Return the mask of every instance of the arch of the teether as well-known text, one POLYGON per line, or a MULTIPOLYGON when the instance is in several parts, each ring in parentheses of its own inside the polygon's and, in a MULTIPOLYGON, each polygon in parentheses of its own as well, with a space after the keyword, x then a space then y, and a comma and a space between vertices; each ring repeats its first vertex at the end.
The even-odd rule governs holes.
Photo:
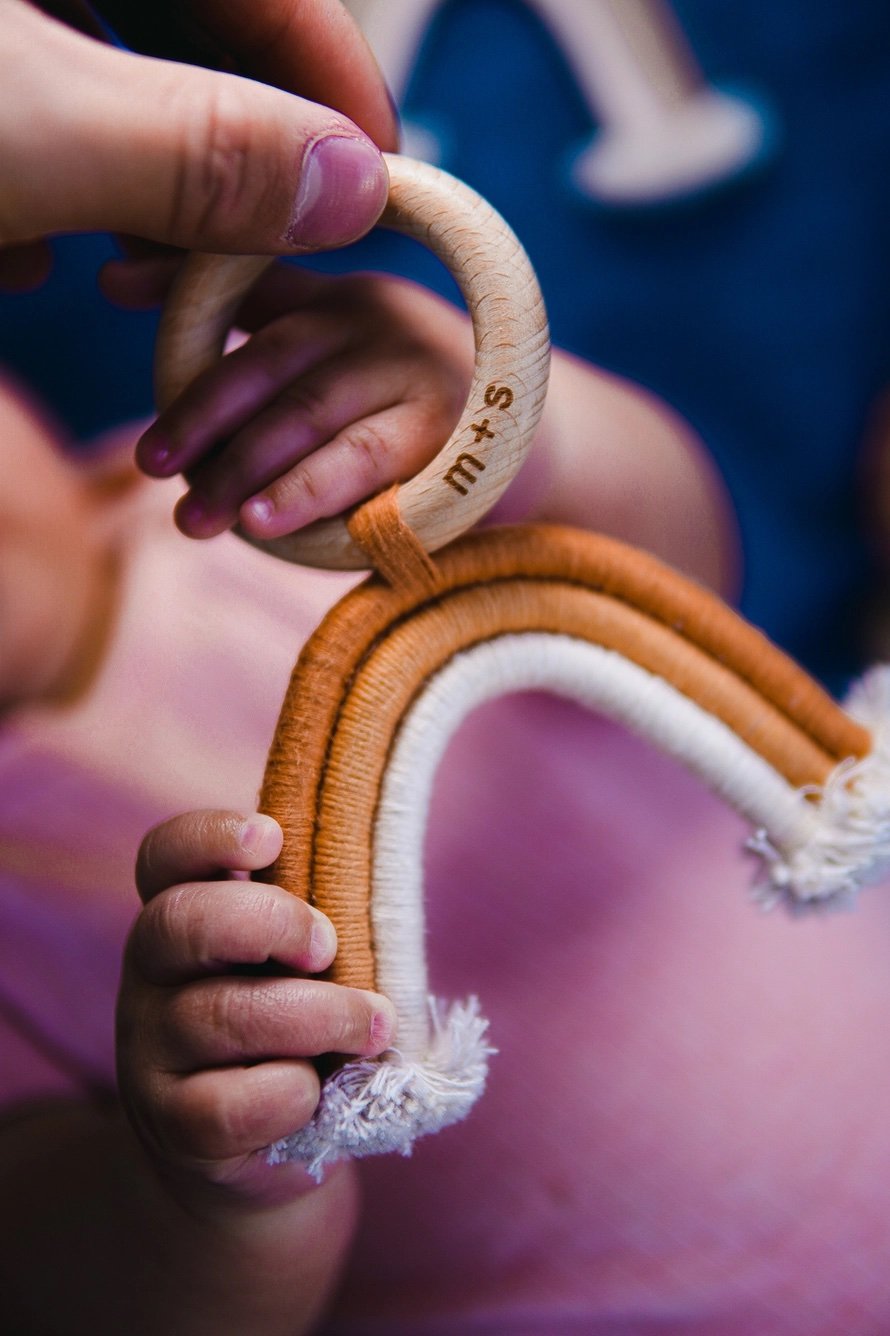
MULTIPOLYGON (((603 593, 561 582, 515 579, 455 590, 392 625, 378 637, 344 685, 331 726, 315 792, 303 796, 312 806, 304 876, 315 903, 334 920, 340 944, 333 976, 340 982, 361 987, 375 987, 376 967, 369 917, 373 824, 388 758, 401 722, 430 679, 456 655, 501 634, 529 632, 566 635, 621 652, 621 658, 670 683, 705 715, 725 713, 729 730, 768 751, 764 760, 775 770, 787 753, 800 752, 804 763, 791 787, 825 780, 835 760, 799 733, 789 720, 729 670, 670 629, 603 593)), ((736 801, 755 820, 760 810, 739 791, 736 801)), ((304 719, 311 713, 313 683, 298 712, 304 719)), ((284 817, 280 805, 271 814, 284 817)))
POLYGON ((769 831, 779 846, 799 846, 810 838, 817 825, 817 813, 774 769, 724 724, 659 677, 600 645, 557 634, 527 632, 497 636, 458 654, 426 684, 402 722, 383 776, 373 832, 373 870, 369 891, 371 931, 376 970, 375 986, 393 1001, 399 1017, 398 1046, 404 1057, 421 1059, 429 1046, 429 1013, 424 924, 423 847, 434 776, 449 742, 468 714, 487 701, 521 690, 546 690, 610 717, 682 761, 730 804, 769 831))
MULTIPOLYGON (((785 777, 789 790, 802 783, 820 784, 841 758, 869 751, 869 738, 806 675, 717 600, 649 558, 603 537, 537 527, 473 535, 450 548, 438 562, 441 586, 420 599, 372 580, 354 590, 324 621, 297 664, 270 757, 261 803, 285 828, 285 849, 273 875, 295 893, 307 893, 335 920, 341 945, 333 976, 343 983, 375 987, 375 965, 369 918, 373 827, 388 757, 401 722, 429 680, 458 653, 502 634, 525 632, 560 634, 628 650, 627 629, 644 673, 674 678, 673 690, 706 716, 729 712, 723 723, 755 752, 768 742, 766 763, 781 770, 786 754, 796 754, 801 773, 785 777)), ((757 821, 759 808, 739 795, 736 803, 757 821)))

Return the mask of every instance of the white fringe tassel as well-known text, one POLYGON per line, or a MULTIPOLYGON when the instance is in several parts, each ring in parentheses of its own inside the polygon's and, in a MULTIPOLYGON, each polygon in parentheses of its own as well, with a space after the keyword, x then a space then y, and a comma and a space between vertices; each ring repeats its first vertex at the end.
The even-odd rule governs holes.
POLYGON ((818 815, 816 831, 800 846, 780 848, 763 827, 748 842, 747 847, 764 860, 764 874, 754 887, 754 898, 768 909, 780 902, 794 912, 852 907, 858 891, 890 870, 890 668, 882 666, 871 669, 854 687, 844 705, 849 714, 872 732, 872 751, 860 761, 853 758, 840 762, 823 787, 801 790, 800 801, 815 808, 818 815))
POLYGON ((431 1031, 429 1050, 422 1061, 404 1059, 396 1048, 379 1058, 348 1061, 325 1082, 318 1107, 309 1125, 270 1146, 265 1154, 270 1164, 297 1160, 305 1163, 309 1173, 319 1181, 325 1168, 341 1159, 393 1152, 410 1155, 415 1140, 463 1119, 484 1090, 489 1056, 495 1052, 486 1041, 488 1022, 480 1015, 478 1000, 474 997, 448 1005, 430 997, 431 1031))

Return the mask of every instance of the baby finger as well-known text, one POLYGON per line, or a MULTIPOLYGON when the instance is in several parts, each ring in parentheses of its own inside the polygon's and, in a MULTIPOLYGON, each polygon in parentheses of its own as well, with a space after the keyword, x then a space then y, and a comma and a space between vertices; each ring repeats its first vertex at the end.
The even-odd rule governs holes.
POLYGON ((376 1057, 390 1045, 395 1031, 395 1012, 390 1001, 379 995, 320 981, 290 977, 209 977, 174 991, 163 1000, 156 1024, 160 1060, 170 1071, 184 1073, 202 1068, 279 1059, 311 1057, 330 1052, 376 1057))
MULTIPOLYGON (((209 537, 225 530, 236 522, 242 504, 354 423, 357 430, 362 422, 399 399, 406 392, 403 371, 369 362, 362 353, 330 359, 293 381, 279 396, 191 475, 192 488, 176 508, 177 525, 191 537, 209 537)), ((312 509, 311 518, 332 513, 323 494, 312 509)), ((388 454, 388 441, 381 439, 380 453, 388 454)))
POLYGON ((330 965, 336 952, 336 932, 325 915, 279 887, 244 881, 213 881, 177 886, 154 898, 135 922, 128 944, 127 960, 143 980, 161 986, 177 985, 202 976, 230 972, 234 965, 264 965, 270 960, 290 969, 318 973, 330 965))
POLYGON ((244 531, 256 538, 275 538, 322 518, 341 513, 394 482, 405 480, 427 464, 446 440, 449 428, 437 416, 425 413, 419 402, 396 404, 376 414, 351 423, 325 444, 242 505, 239 516, 244 531))
POLYGON ((252 1154, 307 1123, 314 1113, 320 1094, 319 1078, 310 1062, 285 1060, 262 1063, 254 1066, 201 1071, 164 1083, 156 1094, 152 1122, 155 1137, 168 1152, 190 1159, 219 1161, 252 1154))

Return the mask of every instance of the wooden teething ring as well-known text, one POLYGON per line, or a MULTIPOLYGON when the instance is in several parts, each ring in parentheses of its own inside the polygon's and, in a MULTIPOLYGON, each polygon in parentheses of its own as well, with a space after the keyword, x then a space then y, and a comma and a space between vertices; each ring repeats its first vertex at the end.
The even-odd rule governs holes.
MULTIPOLYGON (((419 476, 344 516, 261 546, 292 561, 339 567, 375 565, 380 571, 335 606, 299 655, 271 749, 260 803, 285 829, 284 851, 272 874, 281 885, 319 905, 336 923, 340 949, 331 976, 338 982, 385 991, 399 1010, 399 1051, 381 1063, 347 1063, 328 1083, 315 1121, 275 1150, 282 1158, 301 1156, 317 1168, 340 1155, 409 1147, 415 1136, 461 1117, 481 1089, 485 1062, 484 1027, 473 1004, 430 1016, 423 937, 422 838, 429 792, 438 758, 462 718, 484 699, 525 688, 551 689, 622 721, 686 763, 755 824, 774 895, 811 903, 849 894, 888 859, 887 802, 875 790, 875 739, 796 665, 714 596, 642 552, 600 535, 541 525, 489 530, 452 541, 483 514, 507 485, 526 453, 543 404, 548 355, 545 313, 531 266, 505 222, 465 186, 430 166, 390 156, 392 192, 383 223, 424 239, 453 271, 473 316, 477 353, 473 386, 457 427, 436 459, 419 476), (860 789, 875 831, 863 835, 860 789)), ((162 405, 219 355, 233 312, 269 257, 193 257, 167 308, 158 349, 158 387, 162 405)))
MULTIPOLYGON (((487 203, 462 183, 425 164, 387 154, 391 186, 381 225, 413 236, 429 247, 454 274, 473 320, 476 351, 474 375, 467 403, 455 429, 433 462, 399 489, 399 511, 427 551, 435 551, 477 523, 503 492, 527 453, 543 406, 549 361, 547 321, 539 288, 525 256, 505 222, 487 203)), ((168 302, 158 335, 155 394, 162 409, 204 369, 218 360, 240 300, 275 257, 192 256, 168 302)), ((278 539, 255 542, 260 547, 292 562, 335 569, 367 569, 369 556, 351 537, 344 517, 335 517, 278 539)))

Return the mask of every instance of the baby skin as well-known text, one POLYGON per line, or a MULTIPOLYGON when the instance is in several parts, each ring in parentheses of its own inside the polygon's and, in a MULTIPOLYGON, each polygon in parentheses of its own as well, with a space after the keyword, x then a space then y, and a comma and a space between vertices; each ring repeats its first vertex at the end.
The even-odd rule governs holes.
MULTIPOLYGON (((317 978, 337 951, 333 928, 323 916, 278 888, 246 879, 276 859, 281 830, 267 817, 205 811, 175 818, 149 833, 138 856, 136 879, 143 905, 126 950, 118 1008, 119 1109, 58 1105, 33 1111, 5 1127, 0 1142, 0 1181, 19 1214, 4 1252, 4 1294, 43 1304, 41 1329, 71 1332, 291 1333, 311 1329, 333 1289, 359 1209, 352 1167, 340 1165, 316 1186, 299 1166, 268 1166, 262 1148, 309 1121, 320 1094, 314 1059, 324 1053, 378 1055, 395 1040, 393 1009, 383 997, 335 986, 317 978), (56 1284, 34 1300, 35 1268, 51 1249, 56 1284)), ((447 304, 407 283, 380 278, 330 279, 288 269, 267 277, 245 305, 239 323, 255 336, 206 373, 144 434, 137 451, 141 466, 158 477, 184 472, 190 485, 175 514, 181 530, 207 539, 236 523, 259 538, 287 532, 334 513, 415 472, 438 451, 462 405, 473 358, 467 320, 447 304)), ((646 547, 698 578, 725 590, 733 580, 730 508, 703 448, 670 412, 649 397, 568 357, 556 356, 549 405, 528 463, 498 508, 501 518, 539 518, 603 528, 646 547)), ((47 460, 40 487, 8 488, 1 503, 4 541, 70 530, 64 550, 82 555, 54 582, 65 555, 55 544, 31 542, 29 578, 9 581, 7 605, 12 630, 29 616, 31 586, 45 598, 41 620, 7 642, 21 649, 0 678, 3 706, 66 700, 90 687, 82 650, 114 608, 113 580, 102 544, 102 488, 86 484, 46 443, 38 420, 8 393, 1 405, 25 455, 47 460)))
MULTIPOLYGON (((448 303, 408 282, 373 275, 336 279, 286 267, 263 279, 243 308, 239 323, 255 335, 200 377, 144 435, 136 452, 141 468, 157 478, 185 472, 191 486, 177 508, 177 524, 191 537, 208 538, 236 524, 255 538, 273 538, 342 511, 426 466, 444 443, 464 403, 474 360, 469 320, 448 303)), ((734 535, 730 507, 714 468, 693 433, 660 402, 563 353, 554 354, 547 405, 527 467, 491 518, 541 519, 608 531, 651 551, 700 580, 725 591, 734 584, 734 535)))

